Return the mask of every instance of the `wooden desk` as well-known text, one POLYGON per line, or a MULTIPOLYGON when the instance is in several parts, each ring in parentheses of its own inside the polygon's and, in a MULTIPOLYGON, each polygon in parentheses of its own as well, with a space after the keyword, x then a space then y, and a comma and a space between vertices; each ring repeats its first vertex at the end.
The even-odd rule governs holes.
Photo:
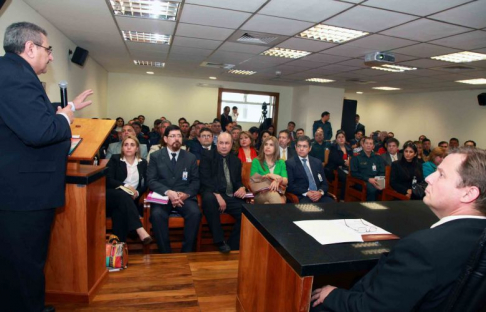
POLYGON ((297 209, 298 205, 245 205, 243 211, 240 250, 240 259, 238 276, 237 311, 308 311, 313 280, 315 276, 333 276, 355 272, 363 272, 369 270, 375 265, 382 253, 387 252, 396 244, 396 240, 362 243, 349 243, 329 245, 321 245, 292 222, 303 220, 362 218, 401 237, 429 227, 439 219, 420 201, 408 201, 406 202, 379 202, 385 209, 370 209, 358 203, 342 203, 316 204, 324 210, 320 212, 307 212, 297 209))

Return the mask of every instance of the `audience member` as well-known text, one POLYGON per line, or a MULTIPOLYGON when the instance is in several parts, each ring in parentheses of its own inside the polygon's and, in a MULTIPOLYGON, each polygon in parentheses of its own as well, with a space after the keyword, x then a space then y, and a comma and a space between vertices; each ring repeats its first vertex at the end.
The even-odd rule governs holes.
MULTIPOLYGON (((122 140, 119 142, 117 142, 109 144, 106 156, 105 159, 110 159, 112 155, 117 154, 121 154, 122 141, 128 137, 129 136, 136 137, 136 134, 133 126, 129 124, 128 124, 123 127, 121 135, 122 140)), ((142 158, 145 159, 147 158, 147 145, 143 144, 140 144, 139 149, 140 149, 140 153, 142 158)))
POLYGON ((107 216, 111 215, 113 226, 113 234, 117 235, 121 242, 125 242, 129 232, 136 231, 143 244, 148 244, 153 240, 143 227, 139 217, 138 200, 147 188, 147 181, 146 176, 147 166, 147 162, 140 157, 139 147, 140 145, 138 141, 135 137, 129 136, 122 141, 121 155, 116 154, 111 157, 107 165, 108 170, 106 177, 106 202, 107 216), (120 187, 128 189, 135 194, 131 195, 120 187))
POLYGON ((324 142, 324 133, 321 128, 318 128, 318 129, 314 135, 314 142, 311 143, 311 146, 310 155, 320 160, 321 161, 321 165, 323 166, 325 161, 325 150, 328 149, 328 142, 324 142))
POLYGON ((260 151, 262 142, 267 138, 271 136, 270 132, 266 130, 263 130, 259 135, 259 137, 257 143, 255 145, 257 151, 260 151))
POLYGON ((289 121, 287 127, 288 133, 289 131, 291 141, 295 141, 296 139, 296 132, 294 130, 296 125, 295 122, 291 121, 289 121))
POLYGON ((149 143, 147 139, 146 139, 142 130, 140 122, 136 121, 135 120, 132 124, 132 126, 135 132, 136 136, 136 137, 140 143, 141 144, 146 145, 148 148, 149 143))
POLYGON ((239 136, 242 131, 240 128, 236 127, 234 127, 231 132, 232 139, 233 141, 234 146, 236 142, 237 145, 239 138, 239 136))
POLYGON ((289 147, 291 141, 290 136, 288 130, 281 130, 279 133, 278 137, 279 151, 279 157, 284 161, 285 161, 292 158, 292 157, 296 156, 296 150, 289 147))
POLYGON ((367 201, 375 201, 379 192, 383 189, 377 182, 376 177, 385 175, 385 166, 382 158, 373 152, 373 139, 365 136, 363 144, 363 149, 359 155, 351 158, 350 168, 352 176, 366 182, 367 201))
POLYGON ((415 199, 423 199, 421 198, 414 198, 412 195, 412 188, 414 184, 422 182, 424 179, 422 171, 422 165, 418 161, 418 151, 417 146, 413 143, 406 143, 403 147, 403 157, 398 161, 394 161, 391 165, 390 182, 390 186, 397 192, 407 196, 408 198, 415 199))
POLYGON ((388 132, 386 131, 378 131, 374 133, 377 134, 376 139, 376 141, 373 137, 375 146, 374 147, 374 152, 375 152, 380 155, 381 154, 385 152, 386 152, 385 140, 388 139, 388 132), (381 152, 380 150, 381 148, 381 152))
POLYGON ((423 165, 424 162, 428 160, 427 156, 424 155, 423 150, 423 146, 422 141, 415 141, 413 142, 417 148, 417 160, 420 165, 423 165))
POLYGON ((426 137, 425 135, 420 135, 418 139, 418 141, 422 141, 427 138, 426 137))
POLYGON ((165 134, 165 129, 172 124, 171 123, 169 120, 163 120, 160 125, 159 130, 160 136, 161 134, 161 139, 160 139, 158 144, 155 144, 151 146, 149 152, 147 156, 147 161, 149 164, 150 160, 150 157, 152 153, 161 149, 165 146, 165 143, 163 137, 164 132, 165 134))
POLYGON ((428 176, 436 171, 438 167, 445 157, 447 153, 445 150, 440 147, 435 147, 429 155, 428 157, 428 161, 423 164, 423 173, 424 179, 428 177, 428 176))
POLYGON ((424 202, 440 220, 428 229, 422 230, 400 239, 389 253, 385 253, 375 267, 349 290, 340 289, 329 285, 315 290, 312 295, 312 311, 358 311, 362 312, 401 311, 447 311, 446 304, 460 276, 468 263, 480 237, 486 226, 485 192, 486 186, 486 154, 485 150, 469 149, 460 149, 447 157, 439 167, 439 171, 426 178, 428 185, 424 202))
MULTIPOLYGON (((257 158, 253 159, 251 168, 250 177, 258 174, 264 178, 272 181, 268 191, 260 192, 255 195, 255 203, 259 204, 278 203, 285 203, 286 200, 281 188, 287 186, 288 179, 285 162, 279 158, 278 141, 275 137, 269 135, 269 136, 263 139, 261 148, 257 158)), ((255 193, 255 189, 251 191, 255 193)))
POLYGON ((254 142, 257 142, 259 137, 259 131, 258 127, 252 126, 254 127, 252 127, 248 130, 251 134, 254 142))
POLYGON ((124 125, 124 119, 121 117, 117 117, 116 120, 115 127, 115 131, 120 132, 122 132, 122 129, 124 125))
POLYGON ((267 129, 267 130, 270 134, 271 136, 275 136, 275 129, 273 125, 269 125, 267 129))
POLYGON ((224 127, 224 132, 226 132, 230 134, 231 134, 231 132, 234 126, 234 123, 233 122, 229 122, 228 124, 227 122, 225 129, 224 127))
POLYGON ((238 151, 238 158, 240 159, 241 163, 250 163, 258 156, 257 152, 254 147, 254 142, 250 132, 244 131, 239 134, 238 143, 239 148, 238 151))
POLYGON ((310 138, 306 136, 302 136, 297 139, 296 148, 297 156, 286 161, 286 165, 288 178, 288 185, 287 192, 294 194, 298 197, 300 203, 308 203, 317 202, 321 203, 334 202, 331 198, 325 195, 328 190, 328 186, 322 164, 320 160, 314 157, 310 156, 309 152, 311 151, 310 142, 310 138))
POLYGON ((149 148, 151 149, 151 146, 159 144, 159 141, 160 143, 162 137, 160 131, 162 120, 158 119, 157 118, 154 122, 154 126, 153 131, 149 132, 148 135, 149 138, 148 141, 149 148))
POLYGON ((361 130, 356 130, 355 132, 355 136, 350 142, 351 146, 353 149, 359 146, 359 142, 364 135, 363 131, 361 130))
POLYGON ((449 142, 449 148, 451 149, 458 148, 459 146, 459 140, 456 138, 451 138, 449 142))
POLYGON ((212 123, 211 128, 211 129, 213 133, 213 143, 216 144, 217 140, 217 138, 220 134, 222 131, 222 124, 217 120, 216 120, 212 123))
POLYGON ((222 253, 227 253, 231 250, 238 250, 239 248, 242 206, 246 202, 242 199, 246 196, 246 191, 241 178, 242 165, 239 159, 231 153, 233 144, 231 135, 227 133, 223 133, 218 137, 217 148, 203 153, 200 165, 201 192, 202 198, 202 208, 212 234, 214 243, 222 253), (233 216, 236 221, 227 243, 225 242, 223 229, 220 220, 220 213, 227 213, 233 216))
POLYGON ((305 135, 305 133, 304 129, 300 128, 296 130, 296 139, 301 136, 305 135))
POLYGON ((439 141, 438 147, 442 148, 444 151, 445 152, 449 151, 448 150, 449 145, 448 144, 446 141, 441 141, 440 143, 439 141))
POLYGON ((391 166, 392 162, 394 162, 401 159, 402 158, 402 154, 398 152, 399 141, 397 139, 393 138, 388 138, 386 141, 386 148, 387 152, 383 154, 380 155, 384 162, 386 166, 391 166))
POLYGON ((313 128, 313 132, 314 136, 318 128, 322 129, 324 133, 324 140, 327 141, 331 141, 332 139, 332 127, 330 121, 329 123, 330 118, 330 114, 327 110, 321 114, 321 119, 319 120, 314 121, 313 128))
POLYGON ((182 123, 187 122, 187 120, 183 117, 182 117, 178 119, 178 124, 180 128, 182 125, 182 123))
POLYGON ((159 252, 164 253, 171 253, 169 237, 168 219, 171 211, 175 209, 184 219, 184 241, 182 247, 181 252, 192 252, 196 241, 201 215, 198 205, 196 196, 199 190, 200 185, 199 172, 195 155, 180 149, 182 145, 182 132, 178 126, 172 125, 166 128, 163 138, 167 146, 154 153, 151 157, 147 172, 148 185, 151 190, 159 194, 167 196, 169 200, 167 204, 151 204, 151 214, 150 219, 155 237, 157 242, 159 252))
POLYGON ((394 136, 395 136, 393 132, 388 132, 388 136, 387 134, 388 138, 394 138, 394 136))
POLYGON ((353 156, 356 156, 360 154, 363 149, 362 147, 364 142, 364 139, 367 137, 362 137, 359 141, 356 147, 354 148, 353 149, 353 156))
POLYGON ((422 142, 423 150, 423 154, 428 157, 431 151, 431 143, 430 139, 426 138, 425 138, 421 140, 422 142))
POLYGON ((360 123, 360 115, 358 114, 356 114, 355 119, 355 134, 357 131, 361 131, 363 137, 365 134, 365 127, 364 125, 360 123))
POLYGON ((352 148, 346 143, 345 131, 339 130, 336 134, 336 144, 333 144, 330 148, 329 156, 329 160, 327 165, 325 169, 326 176, 330 182, 334 180, 334 170, 337 170, 339 182, 342 184, 341 190, 340 199, 344 201, 345 195, 345 191, 346 179, 349 169, 350 158, 351 158, 353 152, 352 148))
POLYGON ((148 135, 150 131, 150 128, 144 124, 145 120, 145 116, 144 115, 140 115, 139 114, 138 119, 141 125, 141 130, 144 135, 148 135))
MULTIPOLYGON (((227 124, 232 122, 233 121, 231 116, 229 115, 230 113, 230 108, 229 106, 225 106, 223 110, 223 112, 220 117, 220 120, 221 128, 224 130, 222 131, 226 131, 226 128, 227 124)), ((217 139, 216 133, 215 135, 215 139, 217 139)), ((216 141, 215 142, 216 144, 216 141)))
POLYGON ((464 146, 467 147, 476 148, 476 142, 471 140, 468 140, 464 142, 464 146))
POLYGON ((215 146, 213 142, 213 135, 210 129, 204 127, 199 131, 199 135, 197 139, 193 140, 190 146, 189 152, 190 152, 195 155, 197 160, 201 160, 202 156, 204 150, 212 150, 215 146))
POLYGON ((189 139, 190 132, 189 131, 190 125, 187 121, 183 121, 180 126, 180 129, 183 136, 183 140, 185 140, 189 139))
POLYGON ((231 113, 232 121, 236 124, 237 124, 237 120, 239 115, 238 108, 237 106, 233 106, 232 109, 232 115, 231 113))

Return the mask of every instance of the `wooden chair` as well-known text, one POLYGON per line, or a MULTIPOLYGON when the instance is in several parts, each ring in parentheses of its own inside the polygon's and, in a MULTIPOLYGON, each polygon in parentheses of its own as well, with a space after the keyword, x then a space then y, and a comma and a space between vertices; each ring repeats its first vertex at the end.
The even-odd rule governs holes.
MULTIPOLYGON (((346 180, 345 193, 345 202, 357 201, 364 202, 366 201, 366 193, 367 189, 366 182, 357 178, 353 177, 351 174, 351 170, 349 170, 346 180), (360 186, 361 190, 354 187, 356 186, 360 186)), ((383 192, 377 196, 377 201, 382 200, 383 192)))
POLYGON ((385 188, 382 192, 382 196, 383 196, 382 200, 387 201, 396 200, 394 199, 403 200, 410 200, 410 198, 403 194, 397 192, 391 187, 390 182, 391 170, 391 166, 386 166, 385 175, 385 188))
POLYGON ((330 182, 328 179, 327 183, 328 182, 329 189, 329 193, 335 194, 336 198, 340 198, 340 188, 343 187, 339 181, 338 176, 338 172, 337 170, 333 170, 333 177, 334 177, 333 181, 330 182))

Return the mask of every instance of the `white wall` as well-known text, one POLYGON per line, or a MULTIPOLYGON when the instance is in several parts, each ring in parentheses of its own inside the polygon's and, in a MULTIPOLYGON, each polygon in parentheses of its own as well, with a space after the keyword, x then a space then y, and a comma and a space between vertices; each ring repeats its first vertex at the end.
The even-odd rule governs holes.
POLYGON ((432 142, 435 147, 440 140, 448 141, 452 137, 457 137, 462 145, 465 140, 473 139, 482 148, 486 148, 485 126, 486 122, 486 106, 478 106, 477 95, 486 92, 486 88, 477 90, 420 93, 402 94, 364 95, 346 94, 346 98, 358 100, 358 107, 357 111, 361 118, 361 122, 365 125, 367 134, 377 129, 394 132, 401 143, 409 139, 416 140, 421 134, 425 134, 432 142))
POLYGON ((11 23, 26 21, 33 23, 47 30, 49 42, 53 49, 54 62, 49 65, 47 74, 42 75, 39 77, 41 81, 46 82, 46 90, 49 97, 52 102, 60 102, 60 97, 58 83, 63 80, 68 81, 68 96, 70 100, 86 89, 93 89, 94 95, 90 98, 93 102, 92 106, 88 107, 81 111, 76 113, 75 116, 87 118, 92 117, 104 117, 107 113, 107 86, 108 74, 106 70, 90 57, 88 56, 83 68, 71 62, 68 58, 68 49, 74 50, 77 46, 48 21, 31 8, 31 7, 21 0, 13 0, 6 3, 0 12, 0 42, 3 42, 5 30, 11 23))
POLYGON ((176 123, 180 117, 184 117, 191 123, 196 119, 205 122, 210 122, 217 116, 218 88, 200 87, 196 84, 205 83, 220 85, 225 88, 257 91, 280 92, 278 119, 278 129, 286 128, 291 115, 293 88, 276 86, 218 81, 212 81, 193 79, 118 73, 108 73, 108 118, 124 117, 125 121, 141 114, 146 117, 146 125, 152 126, 154 120, 163 116, 176 123))

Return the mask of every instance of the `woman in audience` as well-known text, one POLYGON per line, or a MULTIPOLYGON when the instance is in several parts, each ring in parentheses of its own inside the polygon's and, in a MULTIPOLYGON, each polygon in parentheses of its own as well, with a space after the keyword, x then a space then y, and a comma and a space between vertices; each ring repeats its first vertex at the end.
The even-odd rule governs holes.
POLYGON ((255 197, 255 203, 259 204, 278 203, 285 203, 286 201, 284 194, 282 192, 282 187, 286 186, 288 182, 288 179, 285 162, 279 158, 278 140, 274 136, 270 136, 263 140, 258 157, 253 160, 250 175, 251 178, 256 174, 260 175, 261 177, 271 181, 268 191, 257 192, 259 190, 251 190, 255 193, 258 192, 255 197))
POLYGON ((417 158, 418 162, 422 165, 427 161, 427 155, 426 157, 423 153, 423 148, 422 141, 414 141, 416 142, 412 142, 416 145, 417 149, 417 158))
POLYGON ((417 198, 412 198, 412 184, 422 182, 424 179, 422 171, 422 166, 418 160, 418 150, 416 145, 412 142, 406 142, 403 147, 403 156, 400 160, 393 162, 391 166, 390 183, 391 187, 397 192, 403 194, 412 199, 419 199, 417 198))
POLYGON ((446 152, 440 147, 435 147, 431 152, 428 157, 428 161, 423 164, 423 173, 424 179, 428 176, 433 173, 437 170, 437 166, 441 163, 443 159, 446 155, 446 152))
POLYGON ((117 119, 116 117, 115 131, 119 133, 122 131, 124 124, 124 119, 122 117, 118 117, 117 119))
POLYGON ((258 137, 257 142, 255 145, 255 149, 258 151, 259 151, 262 143, 267 137, 271 136, 270 132, 266 130, 263 130, 258 137))
POLYGON ((247 131, 244 131, 239 134, 239 138, 237 143, 239 148, 238 147, 238 152, 237 157, 241 160, 242 164, 246 162, 251 162, 258 156, 256 151, 254 147, 253 148, 254 142, 253 138, 251 134, 251 133, 247 131))
POLYGON ((343 186, 341 190, 340 200, 344 200, 346 177, 349 169, 349 164, 350 158, 353 152, 352 148, 346 143, 345 131, 338 130, 336 134, 336 144, 333 144, 330 148, 329 156, 329 160, 327 165, 325 169, 326 176, 330 182, 334 180, 334 170, 337 170, 339 182, 341 182, 343 186))
POLYGON ((267 130, 270 134, 271 136, 275 136, 275 129, 273 125, 270 125, 267 130))
POLYGON ((147 188, 146 180, 147 162, 140 157, 139 146, 139 142, 136 137, 129 136, 122 141, 121 154, 116 154, 111 157, 107 165, 108 169, 106 180, 106 206, 108 215, 111 214, 113 225, 113 233, 119 237, 120 241, 125 242, 129 232, 136 231, 143 244, 148 244, 153 240, 142 226, 139 216, 139 212, 137 204, 139 197, 144 193, 147 188), (133 195, 129 194, 130 190, 133 195))
POLYGON ((357 143, 356 147, 353 150, 353 156, 356 156, 360 154, 362 150, 362 145, 364 141, 365 137, 362 137, 357 143))

